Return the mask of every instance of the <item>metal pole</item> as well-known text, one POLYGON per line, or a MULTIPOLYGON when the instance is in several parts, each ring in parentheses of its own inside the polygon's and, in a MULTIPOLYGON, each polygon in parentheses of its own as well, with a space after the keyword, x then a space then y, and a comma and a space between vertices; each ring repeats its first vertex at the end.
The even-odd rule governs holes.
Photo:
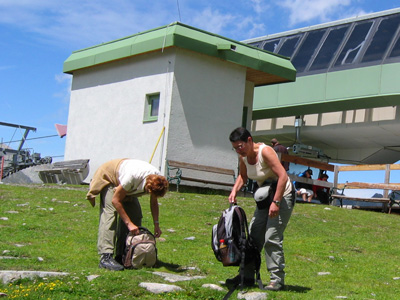
POLYGON ((2 182, 3 174, 4 162, 5 158, 6 157, 2 156, 1 165, 0 178, 0 182, 2 182))

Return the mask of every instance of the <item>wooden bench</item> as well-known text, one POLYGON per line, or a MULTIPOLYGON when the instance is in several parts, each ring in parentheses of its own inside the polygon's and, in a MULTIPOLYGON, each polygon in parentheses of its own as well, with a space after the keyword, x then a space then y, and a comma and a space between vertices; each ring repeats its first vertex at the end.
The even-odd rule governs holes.
POLYGON ((394 191, 396 190, 400 190, 400 184, 393 184, 375 183, 353 182, 347 182, 342 185, 338 185, 338 187, 331 190, 330 200, 331 204, 333 200, 338 199, 342 208, 343 204, 343 199, 355 201, 369 202, 374 203, 382 203, 384 212, 388 211, 390 215, 393 205, 400 205, 400 200, 395 200, 395 192, 391 193, 388 197, 377 198, 365 197, 358 197, 348 196, 344 195, 345 189, 380 189, 388 191, 390 190, 394 191), (338 193, 339 189, 342 192, 338 193))
POLYGON ((189 181, 207 184, 211 184, 216 185, 233 187, 235 180, 235 171, 232 169, 228 169, 210 166, 201 165, 197 164, 182 162, 171 160, 167 160, 167 178, 170 183, 176 182, 178 192, 181 181, 189 181), (193 176, 188 176, 184 175, 182 169, 198 171, 206 173, 218 174, 226 176, 232 176, 232 182, 225 181, 221 180, 214 180, 204 179, 206 174, 197 177, 193 176))
POLYGON ((88 175, 89 171, 89 159, 82 159, 80 160, 75 160, 56 162, 50 165, 48 169, 43 169, 38 172, 39 178, 45 183, 58 183, 77 184, 81 184, 88 175))

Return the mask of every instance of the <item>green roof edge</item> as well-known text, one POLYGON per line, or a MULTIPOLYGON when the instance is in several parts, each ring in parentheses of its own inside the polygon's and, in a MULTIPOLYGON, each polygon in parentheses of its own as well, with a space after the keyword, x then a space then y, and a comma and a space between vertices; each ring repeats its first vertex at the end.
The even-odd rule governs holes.
POLYGON ((63 68, 63 73, 73 73, 73 71, 90 67, 113 61, 122 59, 149 52, 161 50, 172 46, 182 48, 218 58, 250 68, 263 72, 279 76, 289 81, 294 81, 296 77, 296 71, 292 64, 288 58, 215 34, 183 24, 179 22, 175 22, 168 25, 142 32, 119 39, 94 46, 75 51, 70 55, 64 63, 63 68), (232 49, 229 49, 229 43, 232 49))

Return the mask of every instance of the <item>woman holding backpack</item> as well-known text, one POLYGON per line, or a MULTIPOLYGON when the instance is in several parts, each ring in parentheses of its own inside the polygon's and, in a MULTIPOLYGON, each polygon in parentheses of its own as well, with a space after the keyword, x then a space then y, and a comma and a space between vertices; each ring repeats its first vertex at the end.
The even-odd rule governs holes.
MULTIPOLYGON (((229 138, 233 148, 238 153, 240 162, 239 173, 229 197, 229 203, 237 203, 236 198, 237 194, 249 178, 256 181, 260 188, 254 193, 257 206, 250 224, 250 235, 260 252, 264 247, 267 268, 270 273, 270 283, 263 289, 277 291, 284 288, 285 272, 284 273, 285 262, 283 248, 283 234, 291 216, 295 201, 295 191, 291 181, 281 163, 274 149, 271 147, 261 143, 254 143, 253 139, 249 131, 242 127, 238 127, 230 134, 229 138)), ((248 286, 253 286, 255 282, 255 273, 253 264, 249 264, 245 266, 244 275, 244 284, 248 286)), ((227 286, 237 284, 240 280, 239 275, 226 281, 227 286)))
POLYGON ((139 226, 141 226, 142 216, 141 208, 138 197, 146 194, 150 194, 150 205, 154 226, 154 236, 159 238, 162 233, 159 224, 159 215, 158 198, 164 196, 168 188, 168 182, 165 177, 160 175, 159 170, 147 162, 135 159, 115 159, 105 163, 99 167, 95 173, 91 182, 89 191, 86 197, 91 203, 94 208, 95 204, 95 197, 100 194, 100 217, 98 235, 98 252, 101 256, 100 260, 99 267, 114 271, 120 271, 125 268, 120 264, 125 245, 126 237, 130 231, 134 236, 140 233, 139 226), (113 258, 113 252, 116 252, 116 259, 113 258))

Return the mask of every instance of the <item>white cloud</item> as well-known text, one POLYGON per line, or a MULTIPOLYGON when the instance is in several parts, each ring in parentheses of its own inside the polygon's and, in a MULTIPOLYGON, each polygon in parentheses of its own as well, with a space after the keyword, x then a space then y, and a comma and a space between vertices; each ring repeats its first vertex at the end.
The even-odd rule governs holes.
POLYGON ((350 5, 352 1, 350 0, 285 0, 277 4, 280 6, 290 11, 289 18, 289 25, 293 26, 300 23, 307 22, 317 19, 321 22, 326 22, 331 20, 333 14, 340 13, 341 9, 350 5))
POLYGON ((265 34, 265 24, 263 23, 257 22, 254 18, 250 17, 246 17, 246 18, 241 19, 241 21, 236 24, 236 26, 235 30, 243 33, 242 36, 244 36, 246 39, 265 34))
POLYGON ((217 10, 213 10, 210 8, 206 8, 195 15, 192 19, 192 25, 207 31, 212 32, 217 34, 221 34, 223 30, 227 27, 233 25, 231 24, 236 18, 230 14, 222 14, 217 10))
POLYGON ((267 10, 270 6, 266 4, 264 0, 250 0, 252 6, 255 13, 260 14, 261 14, 267 10))
POLYGON ((60 88, 59 92, 55 93, 54 97, 61 99, 61 100, 64 104, 68 104, 69 103, 70 95, 72 80, 72 76, 68 74, 62 73, 55 75, 55 79, 58 84, 60 88))
POLYGON ((106 0, 93 1, 89 0, 70 0, 66 1, 48 0, 13 0, 0 0, 0 25, 2 24, 28 34, 25 38, 59 47, 67 48, 72 51, 131 35, 177 21, 234 39, 243 39, 258 35, 264 35, 266 14, 270 14, 269 5, 266 0, 234 0, 230 2, 212 2, 208 0, 200 0, 190 3, 181 1, 178 8, 176 0, 167 0, 150 3, 146 0, 115 0, 111 2, 106 0))
POLYGON ((176 21, 178 14, 176 7, 171 7, 172 0, 166 0, 154 5, 153 9, 149 9, 150 5, 145 1, 116 0, 111 2, 103 0, 96 1, 86 0, 53 1, 47 0, 39 0, 31 1, 27 0, 19 1, 0 1, 0 23, 17 28, 28 33, 34 33, 36 38, 44 42, 67 46, 74 49, 86 47, 116 39, 176 21))
POLYGON ((238 40, 248 39, 248 38, 265 34, 265 26, 263 22, 261 22, 256 14, 244 14, 239 13, 240 8, 235 14, 231 13, 223 13, 219 10, 208 7, 200 11, 193 13, 189 24, 192 26, 233 39, 238 40))

